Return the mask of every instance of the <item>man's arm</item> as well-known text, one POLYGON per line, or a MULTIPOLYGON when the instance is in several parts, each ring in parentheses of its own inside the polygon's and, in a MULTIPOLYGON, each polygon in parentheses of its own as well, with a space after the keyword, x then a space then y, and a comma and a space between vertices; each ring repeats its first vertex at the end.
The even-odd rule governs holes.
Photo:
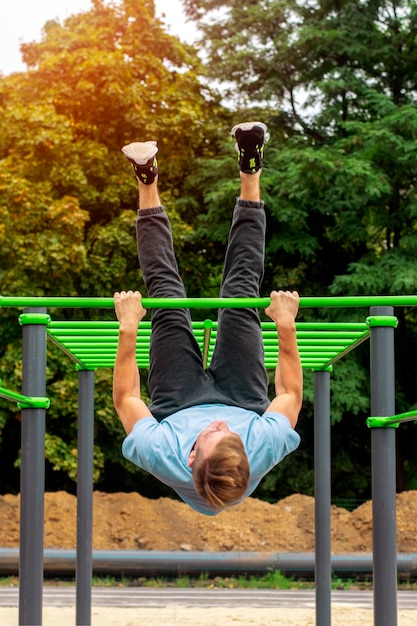
POLYGON ((298 311, 299 297, 297 292, 272 291, 271 296, 271 303, 264 312, 276 323, 279 341, 279 356, 275 374, 275 388, 276 396, 272 401, 267 410, 281 413, 286 416, 294 429, 298 420, 298 416, 302 406, 303 378, 301 363, 297 344, 295 319, 298 311))
POLYGON ((140 392, 140 379, 136 359, 136 345, 138 325, 146 313, 142 305, 140 292, 123 291, 114 293, 115 308, 117 317, 120 322, 118 344, 113 376, 113 402, 120 419, 127 434, 129 434, 137 421, 151 415, 147 406, 141 399, 140 392))

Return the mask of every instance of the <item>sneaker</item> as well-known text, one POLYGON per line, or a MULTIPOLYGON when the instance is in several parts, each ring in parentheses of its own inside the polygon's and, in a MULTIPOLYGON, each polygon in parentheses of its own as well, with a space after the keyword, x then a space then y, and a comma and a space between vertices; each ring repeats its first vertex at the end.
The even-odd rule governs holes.
POLYGON ((127 145, 122 148, 122 152, 132 165, 136 176, 141 182, 148 185, 154 182, 154 180, 158 173, 157 162, 155 155, 158 152, 157 141, 149 141, 147 142, 134 142, 127 145))
POLYGON ((269 140, 269 135, 266 124, 259 122, 246 122, 235 125, 231 130, 231 134, 236 140, 236 150, 239 155, 239 166, 241 171, 252 175, 262 168, 264 147, 264 143, 269 140))

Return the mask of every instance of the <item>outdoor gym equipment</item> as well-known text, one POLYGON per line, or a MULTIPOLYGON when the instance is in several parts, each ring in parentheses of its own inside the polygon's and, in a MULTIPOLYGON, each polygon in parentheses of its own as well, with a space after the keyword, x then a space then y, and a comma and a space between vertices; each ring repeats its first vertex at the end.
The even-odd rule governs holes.
MULTIPOLYGON (((76 581, 77 589, 76 624, 91 624, 92 528, 94 390, 94 369, 113 366, 117 344, 118 321, 89 321, 71 322, 54 319, 57 310, 65 308, 113 309, 113 298, 9 297, 0 295, 0 307, 25 308, 19 320, 23 328, 23 374, 22 395, 0 386, 0 396, 19 403, 22 410, 21 522, 20 547, 19 624, 42 624, 44 477, 45 414, 48 404, 46 396, 46 342, 49 337, 75 363, 79 372, 79 400, 76 581)), ((392 424, 395 408, 394 351, 394 330, 397 324, 393 306, 417 306, 417 296, 351 296, 345 297, 301 297, 300 308, 370 308, 370 317, 360 316, 359 322, 297 322, 297 339, 303 368, 315 372, 315 504, 316 540, 316 623, 321 626, 331 626, 330 477, 330 372, 337 361, 369 338, 371 346, 371 414, 368 424, 372 429, 373 580, 374 584, 374 625, 397 625, 397 570, 395 505, 395 429, 392 424)), ((268 307, 270 298, 159 299, 143 298, 143 306, 148 309, 158 307, 205 309, 233 307, 268 307)), ((209 365, 216 339, 217 321, 193 322, 193 331, 202 351, 205 365, 209 365)), ((262 321, 266 368, 275 368, 279 350, 275 324, 262 321)), ((137 358, 139 367, 147 367, 149 363, 150 324, 144 320, 138 329, 137 358)))

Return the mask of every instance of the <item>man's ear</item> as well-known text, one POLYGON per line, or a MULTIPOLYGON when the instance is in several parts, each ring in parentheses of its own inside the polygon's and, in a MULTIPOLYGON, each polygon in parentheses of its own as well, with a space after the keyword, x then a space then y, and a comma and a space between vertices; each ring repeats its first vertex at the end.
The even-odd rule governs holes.
POLYGON ((189 455, 188 462, 188 466, 192 468, 193 465, 195 460, 195 451, 196 450, 192 449, 189 455))

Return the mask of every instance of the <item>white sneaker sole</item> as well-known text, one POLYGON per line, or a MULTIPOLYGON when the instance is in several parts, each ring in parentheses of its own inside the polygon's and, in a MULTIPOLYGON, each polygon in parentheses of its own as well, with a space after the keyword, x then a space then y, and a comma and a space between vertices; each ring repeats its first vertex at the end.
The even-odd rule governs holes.
POLYGON ((122 152, 129 160, 133 161, 138 165, 144 165, 158 152, 157 141, 149 141, 147 142, 134 142, 127 145, 122 148, 122 152))
POLYGON ((256 122, 247 122, 238 124, 233 127, 231 131, 231 136, 234 137, 237 129, 241 129, 243 131, 248 131, 252 130, 255 126, 259 126, 263 129, 264 133, 264 142, 268 142, 269 136, 267 125, 261 122, 254 121, 256 122))

